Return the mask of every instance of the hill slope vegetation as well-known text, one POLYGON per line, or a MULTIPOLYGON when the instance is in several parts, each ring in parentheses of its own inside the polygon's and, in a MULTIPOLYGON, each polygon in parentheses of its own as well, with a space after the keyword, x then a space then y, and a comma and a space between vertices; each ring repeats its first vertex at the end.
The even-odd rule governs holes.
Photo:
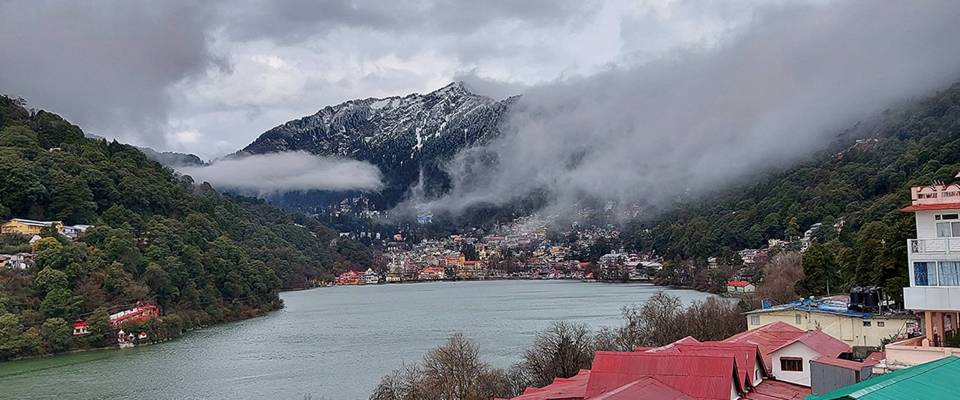
POLYGON ((206 184, 198 184, 149 159, 134 146, 85 137, 80 129, 52 113, 27 111, 20 100, 0 96, 0 220, 15 218, 61 220, 66 224, 96 225, 73 242, 51 230, 31 248, 28 238, 4 235, 0 241, 0 253, 36 252, 34 266, 23 271, 8 269, 0 270, 0 359, 106 345, 110 341, 106 315, 141 301, 152 301, 162 308, 164 317, 148 328, 159 337, 171 337, 196 326, 252 316, 280 307, 278 289, 307 286, 316 277, 369 263, 370 251, 357 243, 338 239, 336 233, 312 219, 287 214, 262 202, 222 195, 206 184), (69 323, 82 316, 92 323, 94 334, 80 338, 71 338, 69 323))
MULTIPOLYGON (((960 170, 960 87, 959 83, 933 96, 884 113, 872 122, 861 123, 840 135, 832 147, 795 168, 758 175, 749 185, 725 189, 704 200, 689 202, 654 219, 635 223, 630 230, 629 241, 632 248, 655 251, 674 259, 702 259, 713 256, 728 256, 738 249, 762 247, 768 239, 795 239, 815 223, 822 223, 813 245, 803 256, 804 278, 797 287, 801 294, 825 294, 829 290, 835 294, 854 286, 882 286, 894 297, 902 294, 900 288, 907 285, 906 240, 916 235, 912 215, 899 212, 900 208, 910 203, 909 186, 940 180, 950 182, 960 170)), ((691 278, 680 273, 674 280, 680 283, 691 278)))

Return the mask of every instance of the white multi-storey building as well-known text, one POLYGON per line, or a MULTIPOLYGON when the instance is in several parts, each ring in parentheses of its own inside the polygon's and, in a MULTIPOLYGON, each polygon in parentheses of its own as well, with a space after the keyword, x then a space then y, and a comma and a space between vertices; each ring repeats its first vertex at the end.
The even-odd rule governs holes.
POLYGON ((938 182, 928 186, 919 186, 911 188, 912 204, 900 211, 915 212, 917 239, 908 239, 907 245, 910 286, 904 289, 904 308, 921 313, 923 320, 924 346, 941 346, 944 337, 957 331, 960 318, 960 184, 944 184, 938 182))

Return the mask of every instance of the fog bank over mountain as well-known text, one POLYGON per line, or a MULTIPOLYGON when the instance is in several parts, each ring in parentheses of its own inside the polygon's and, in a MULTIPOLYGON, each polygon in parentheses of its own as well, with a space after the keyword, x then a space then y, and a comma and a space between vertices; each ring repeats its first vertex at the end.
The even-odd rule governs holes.
POLYGON ((897 103, 945 88, 960 77, 960 55, 955 39, 960 36, 960 3, 951 1, 887 2, 853 1, 820 5, 780 5, 760 9, 751 24, 732 39, 708 49, 688 49, 652 62, 533 87, 525 91, 508 119, 504 135, 490 144, 461 151, 447 167, 453 178, 453 188, 448 195, 434 201, 412 200, 435 210, 459 211, 477 204, 504 204, 535 193, 547 192, 554 206, 564 206, 585 198, 664 206, 680 195, 694 195, 729 184, 751 172, 775 166, 783 167, 825 146, 840 131, 897 103))
POLYGON ((178 167, 178 171, 193 178, 197 181, 205 181, 222 190, 235 190, 243 193, 260 195, 296 191, 317 190, 340 191, 378 191, 383 187, 380 169, 366 162, 334 157, 321 157, 299 151, 284 152, 218 159, 207 165, 178 167))

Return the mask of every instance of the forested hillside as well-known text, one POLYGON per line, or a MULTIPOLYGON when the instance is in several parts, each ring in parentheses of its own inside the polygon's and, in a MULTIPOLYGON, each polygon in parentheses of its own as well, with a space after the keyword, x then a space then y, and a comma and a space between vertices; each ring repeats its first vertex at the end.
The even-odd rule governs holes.
POLYGON ((365 268, 370 260, 369 250, 357 243, 337 239, 336 233, 312 219, 291 216, 260 201, 223 196, 206 184, 197 184, 152 161, 133 146, 87 138, 80 129, 52 113, 27 111, 19 100, 0 96, 0 220, 15 218, 61 220, 67 224, 95 224, 74 242, 50 230, 32 249, 26 237, 3 235, 0 252, 36 251, 34 266, 22 271, 7 268, 0 271, 0 359, 105 345, 110 341, 106 315, 140 301, 153 301, 161 307, 164 317, 148 328, 160 337, 177 336, 182 330, 210 323, 247 317, 279 307, 278 289, 307 286, 313 278, 352 266, 365 268), (71 338, 69 323, 81 316, 91 322, 95 334, 78 339, 71 338))
POLYGON ((801 294, 823 294, 828 284, 833 293, 858 285, 885 286, 889 294, 899 296, 901 287, 906 286, 906 239, 915 236, 912 215, 900 213, 898 209, 910 203, 909 186, 916 184, 929 184, 934 180, 953 181, 960 168, 960 85, 955 85, 931 97, 894 110, 886 111, 874 121, 863 122, 841 134, 830 149, 791 169, 758 175, 747 185, 725 189, 650 220, 636 223, 630 228, 629 243, 636 249, 653 250, 674 259, 703 258, 728 254, 740 249, 761 247, 767 239, 797 238, 814 223, 822 223, 813 246, 802 257, 806 278, 797 286, 801 294))

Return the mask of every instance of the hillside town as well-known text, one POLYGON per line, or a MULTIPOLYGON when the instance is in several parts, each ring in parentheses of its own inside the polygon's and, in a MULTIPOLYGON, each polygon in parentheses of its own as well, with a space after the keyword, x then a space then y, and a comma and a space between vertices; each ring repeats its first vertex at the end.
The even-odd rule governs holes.
MULTIPOLYGON (((572 226, 574 240, 551 240, 548 236, 548 226, 553 220, 538 216, 522 217, 488 234, 464 233, 437 239, 426 239, 412 244, 401 231, 382 244, 387 262, 380 271, 345 271, 334 282, 338 284, 381 283, 392 283, 449 280, 526 279, 554 279, 599 280, 603 272, 622 268, 625 263, 639 271, 642 263, 652 274, 659 265, 655 257, 614 253, 603 255, 597 264, 575 258, 599 241, 616 239, 619 233, 614 227, 583 227, 576 225, 572 226), (358 279, 361 274, 367 279, 358 279)), ((634 273, 631 280, 649 280, 649 274, 641 275, 634 273)))
MULTIPOLYGON (((81 234, 94 226, 90 225, 65 225, 60 221, 43 221, 15 218, 0 224, 0 235, 12 235, 25 237, 29 238, 29 243, 32 250, 37 250, 34 246, 37 242, 41 240, 41 234, 46 230, 59 234, 66 238, 74 240, 81 234)), ((35 255, 35 251, 25 251, 12 254, 0 254, 0 267, 6 267, 11 269, 24 270, 32 266, 35 255)))
POLYGON ((15 399, 682 400, 960 400, 960 276, 960 1, 780 0, 775 1, 575 0, 523 1, 408 0, 324 1, 0 1, 0 283, 0 400, 15 399))
MULTIPOLYGON (((960 185, 939 183, 912 187, 912 203, 900 211, 915 214, 917 236, 906 241, 910 282, 903 290, 906 311, 884 310, 884 299, 876 288, 856 288, 847 296, 799 300, 746 312, 747 330, 720 341, 702 341, 690 336, 661 347, 635 349, 631 352, 596 352, 591 369, 583 369, 574 376, 558 378, 548 385, 528 388, 513 400, 658 399, 805 399, 809 400, 904 399, 908 398, 941 399, 956 398, 951 383, 960 379, 960 343, 957 339, 960 304, 956 304, 960 259, 960 242, 954 243, 960 234, 960 185)), ((732 290, 746 290, 750 283, 730 282, 732 290)))

